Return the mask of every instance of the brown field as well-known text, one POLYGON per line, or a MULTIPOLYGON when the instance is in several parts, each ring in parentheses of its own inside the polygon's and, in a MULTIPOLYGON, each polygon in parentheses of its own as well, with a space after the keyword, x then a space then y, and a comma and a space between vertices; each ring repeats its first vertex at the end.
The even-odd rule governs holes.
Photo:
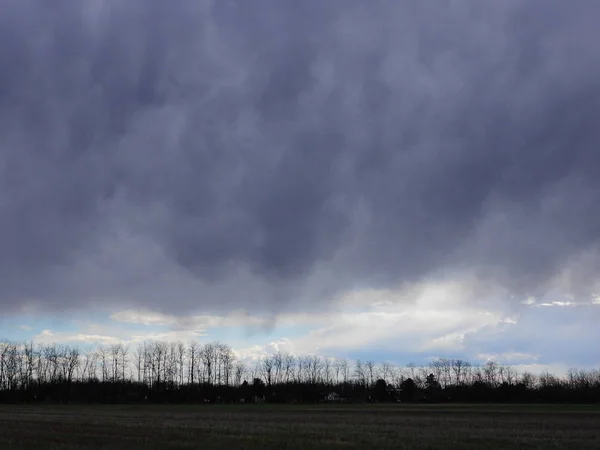
POLYGON ((396 405, 300 406, 247 405, 229 406, 19 406, 1 405, 0 410, 0 448, 5 449, 176 449, 346 449, 509 449, 600 449, 600 407, 515 406, 415 406, 396 405))

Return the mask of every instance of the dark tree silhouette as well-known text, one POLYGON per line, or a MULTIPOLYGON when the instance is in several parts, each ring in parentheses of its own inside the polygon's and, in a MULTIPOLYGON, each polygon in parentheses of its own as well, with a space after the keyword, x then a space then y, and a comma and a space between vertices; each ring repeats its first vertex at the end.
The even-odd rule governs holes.
POLYGON ((387 389, 387 382, 383 379, 378 379, 375 384, 373 391, 373 397, 376 401, 381 402, 385 402, 389 400, 389 397, 387 389))
POLYGON ((461 360, 438 359, 425 368, 410 364, 405 367, 395 367, 388 363, 378 365, 373 362, 357 360, 354 367, 344 358, 334 359, 315 356, 299 357, 286 353, 279 353, 262 358, 253 366, 236 359, 232 348, 217 342, 184 344, 149 340, 132 348, 121 344, 82 351, 77 347, 61 345, 35 345, 31 343, 0 342, 0 402, 148 403, 173 402, 181 403, 248 402, 257 401, 298 403, 331 401, 360 402, 368 401, 387 402, 541 402, 600 403, 600 370, 571 370, 563 379, 548 373, 537 376, 527 373, 519 374, 513 368, 491 361, 480 367, 461 360))
POLYGON ((412 378, 408 378, 402 382, 400 386, 400 392, 401 390, 400 397, 401 401, 408 403, 415 402, 417 398, 417 387, 415 382, 412 378))

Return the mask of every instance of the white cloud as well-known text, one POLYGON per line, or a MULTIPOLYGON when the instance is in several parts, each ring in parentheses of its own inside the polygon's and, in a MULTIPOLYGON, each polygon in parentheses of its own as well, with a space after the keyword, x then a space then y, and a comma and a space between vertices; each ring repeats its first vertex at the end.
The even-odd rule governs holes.
POLYGON ((506 352, 502 353, 485 353, 477 354, 474 358, 480 361, 494 361, 503 364, 513 365, 517 364, 519 365, 523 365, 523 362, 529 362, 538 360, 540 356, 539 354, 535 354, 518 352, 506 352))
POLYGON ((188 330, 160 332, 152 332, 141 334, 129 334, 124 336, 112 335, 91 334, 81 332, 77 333, 60 332, 49 330, 44 330, 33 337, 33 342, 41 344, 60 344, 64 343, 79 344, 86 344, 109 345, 120 343, 128 344, 152 340, 171 342, 196 340, 207 335, 200 331, 188 330))
POLYGON ((128 342, 141 342, 150 340, 172 342, 198 340, 199 338, 207 336, 204 332, 191 330, 181 330, 177 331, 159 332, 154 333, 140 334, 133 335, 128 342))
POLYGON ((176 317, 164 314, 148 311, 141 310, 137 311, 133 310, 127 310, 115 313, 110 316, 112 320, 124 323, 135 324, 149 325, 169 326, 176 325, 178 321, 176 317))
POLYGON ((553 375, 563 377, 568 373, 569 368, 567 365, 558 363, 546 364, 533 363, 529 364, 515 364, 511 366, 519 373, 530 373, 534 375, 539 375, 543 374, 547 372, 553 375))
POLYGON ((297 354, 331 354, 342 355, 357 351, 377 349, 377 352, 426 352, 430 354, 438 352, 464 352, 463 338, 465 334, 506 320, 504 311, 492 307, 498 305, 488 302, 471 303, 469 286, 462 286, 456 283, 447 283, 415 286, 401 291, 381 290, 354 291, 335 302, 340 311, 316 314, 302 314, 297 318, 291 313, 277 319, 278 326, 298 324, 309 325, 311 329, 304 335, 286 339, 285 329, 280 329, 282 338, 265 345, 255 345, 242 349, 242 354, 254 356, 272 353, 273 347, 297 354))
POLYGON ((589 332, 584 337, 577 333, 583 323, 593 323, 587 308, 596 309, 592 304, 574 308, 559 300, 536 299, 517 309, 507 309, 493 298, 474 300, 472 286, 455 283, 424 284, 399 291, 381 290, 354 291, 337 299, 335 309, 320 312, 282 313, 275 317, 255 315, 242 311, 234 311, 226 315, 203 315, 183 317, 144 310, 126 310, 112 314, 113 323, 108 325, 88 324, 72 333, 45 330, 34 339, 39 342, 61 342, 111 344, 118 342, 132 343, 147 340, 180 341, 196 340, 202 342, 217 340, 232 346, 237 356, 244 361, 255 361, 262 356, 282 351, 298 355, 315 354, 326 356, 347 356, 373 353, 375 358, 407 363, 401 358, 422 359, 441 357, 456 357, 477 362, 491 359, 529 369, 558 366, 584 366, 589 363, 590 345, 597 337, 591 326, 582 327, 589 332), (240 340, 238 331, 248 327, 265 327, 262 341, 260 331, 240 340), (555 307, 539 307, 548 302, 555 307), (234 334, 228 339, 228 331, 234 334))
POLYGON ((32 340, 36 343, 41 344, 67 343, 78 344, 96 344, 105 345, 116 344, 122 341, 118 337, 110 336, 79 333, 74 333, 58 332, 50 330, 43 330, 42 332, 34 336, 32 340))
POLYGON ((126 310, 115 313, 110 316, 112 320, 123 323, 147 325, 148 326, 162 326, 181 329, 202 328, 202 329, 220 327, 247 327, 251 326, 260 327, 267 327, 274 319, 266 317, 253 316, 242 310, 232 312, 227 315, 204 315, 178 316, 160 313, 147 310, 126 310))
POLYGON ((276 354, 277 352, 288 353, 295 355, 300 355, 305 353, 298 353, 292 341, 287 338, 282 338, 263 345, 254 345, 247 347, 243 347, 238 349, 234 349, 235 356, 246 362, 254 362, 265 356, 276 354))
POLYGON ((529 296, 529 297, 521 302, 522 304, 527 305, 532 305, 536 303, 536 298, 533 296, 529 296))
POLYGON ((508 355, 513 354, 530 355, 529 364, 537 363, 545 366, 556 365, 584 368, 599 364, 595 344, 600 338, 600 329, 596 326, 597 316, 597 305, 588 304, 575 307, 558 306, 538 308, 536 304, 524 310, 512 323, 506 322, 488 326, 467 334, 465 338, 465 346, 476 355, 508 355))
MULTIPOLYGON (((347 312, 329 315, 329 325, 312 330, 307 336, 294 340, 296 346, 306 352, 356 350, 376 345, 382 349, 404 349, 412 351, 458 350, 462 348, 462 335, 488 325, 498 323, 504 319, 504 312, 492 309, 494 305, 490 303, 471 303, 469 287, 454 283, 429 284, 423 284, 401 292, 385 291, 368 291, 362 299, 359 293, 355 292, 349 295, 347 303, 353 307, 362 306, 364 310, 357 312, 347 312)), ((340 304, 347 304, 341 299, 340 304)))
POLYGON ((585 305, 589 304, 588 302, 584 302, 564 301, 551 301, 553 302, 548 302, 540 303, 534 306, 541 307, 572 307, 585 305))

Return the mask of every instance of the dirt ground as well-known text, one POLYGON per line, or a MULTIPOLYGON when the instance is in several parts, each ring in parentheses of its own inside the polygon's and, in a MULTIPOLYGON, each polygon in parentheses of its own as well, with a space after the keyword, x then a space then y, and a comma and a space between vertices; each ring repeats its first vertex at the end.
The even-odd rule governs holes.
POLYGON ((600 407, 457 406, 412 406, 393 405, 371 406, 274 406, 270 405, 204 406, 19 406, 1 405, 0 410, 0 449, 130 449, 326 449, 346 448, 363 449, 559 449, 600 449, 600 407))

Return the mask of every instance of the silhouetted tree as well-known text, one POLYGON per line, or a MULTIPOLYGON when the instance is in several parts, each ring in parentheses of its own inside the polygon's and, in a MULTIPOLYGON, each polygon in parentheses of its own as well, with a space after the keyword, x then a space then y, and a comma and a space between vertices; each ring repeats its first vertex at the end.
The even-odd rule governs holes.
POLYGON ((400 387, 400 398, 402 402, 410 403, 416 401, 417 388, 416 384, 412 378, 408 378, 404 380, 400 387))
POLYGON ((388 400, 387 385, 386 381, 383 379, 378 379, 375 383, 373 390, 373 397, 376 401, 380 402, 384 402, 388 400))
POLYGON ((81 351, 76 347, 55 344, 37 345, 30 343, 0 342, 0 402, 214 402, 251 401, 253 397, 279 402, 323 402, 328 394, 336 392, 349 401, 364 401, 370 398, 379 402, 396 401, 395 389, 399 388, 399 399, 404 402, 428 401, 485 402, 600 402, 600 371, 571 370, 562 378, 547 373, 537 376, 527 373, 519 374, 512 368, 492 361, 478 367, 461 360, 442 359, 433 361, 425 368, 411 364, 403 368, 384 363, 377 367, 374 362, 357 360, 353 372, 347 360, 326 358, 315 355, 300 357, 285 353, 277 353, 262 359, 254 366, 237 359, 231 347, 217 342, 184 344, 150 341, 140 343, 132 353, 127 346, 120 344, 81 351))
POLYGON ((442 389, 441 385, 437 380, 433 373, 426 376, 425 387, 425 397, 426 401, 431 402, 439 402, 443 400, 442 389))

